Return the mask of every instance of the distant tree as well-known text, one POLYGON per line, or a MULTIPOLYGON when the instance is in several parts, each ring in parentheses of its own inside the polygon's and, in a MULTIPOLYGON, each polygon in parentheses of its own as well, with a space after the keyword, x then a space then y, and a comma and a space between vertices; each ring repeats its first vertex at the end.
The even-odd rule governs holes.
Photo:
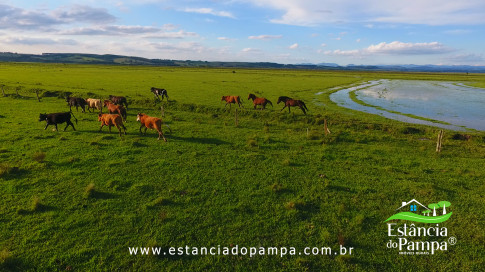
POLYGON ((436 208, 439 208, 440 206, 440 205, 436 203, 432 203, 428 205, 428 208, 433 209, 433 216, 436 216, 436 208))
POLYGON ((441 207, 443 207, 443 215, 447 214, 446 213, 446 207, 452 206, 451 205, 451 203, 447 201, 441 201, 437 203, 439 204, 438 205, 441 207))
POLYGON ((429 213, 432 211, 428 210, 426 210, 422 212, 424 216, 429 216, 429 213))

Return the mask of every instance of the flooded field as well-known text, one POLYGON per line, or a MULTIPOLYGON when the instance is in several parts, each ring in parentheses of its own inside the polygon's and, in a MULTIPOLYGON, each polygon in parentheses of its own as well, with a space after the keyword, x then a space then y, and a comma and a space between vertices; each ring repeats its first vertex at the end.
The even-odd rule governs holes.
POLYGON ((484 131, 485 127, 485 90, 466 86, 460 83, 452 82, 408 80, 379 80, 368 82, 362 85, 338 91, 330 96, 331 100, 341 106, 378 115, 405 122, 429 125, 456 130, 474 129, 484 131))

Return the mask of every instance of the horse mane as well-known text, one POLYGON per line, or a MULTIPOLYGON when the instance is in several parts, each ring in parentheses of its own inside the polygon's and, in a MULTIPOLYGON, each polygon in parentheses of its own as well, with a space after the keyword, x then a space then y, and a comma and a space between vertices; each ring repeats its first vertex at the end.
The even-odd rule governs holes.
POLYGON ((289 100, 291 100, 293 99, 287 96, 280 96, 278 99, 277 104, 279 104, 281 102, 285 102, 289 100))

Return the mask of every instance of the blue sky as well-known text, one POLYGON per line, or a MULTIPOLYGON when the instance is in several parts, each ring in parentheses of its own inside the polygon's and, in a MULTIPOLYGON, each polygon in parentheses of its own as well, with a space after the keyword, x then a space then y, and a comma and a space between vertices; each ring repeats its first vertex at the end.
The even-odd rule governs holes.
POLYGON ((233 0, 225 1, 165 0, 53 1, 0 1, 0 51, 24 53, 69 52, 104 54, 119 54, 164 59, 220 61, 238 61, 292 63, 337 63, 341 65, 354 64, 424 64, 447 65, 485 65, 485 1, 481 0, 360 0, 233 0))

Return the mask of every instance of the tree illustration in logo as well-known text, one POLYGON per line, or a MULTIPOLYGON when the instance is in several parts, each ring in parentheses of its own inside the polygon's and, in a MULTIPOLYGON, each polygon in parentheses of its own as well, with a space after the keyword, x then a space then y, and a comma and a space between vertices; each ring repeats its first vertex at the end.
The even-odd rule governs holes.
POLYGON ((436 216, 436 208, 438 208, 441 206, 437 203, 432 203, 428 205, 428 208, 433 209, 433 216, 436 216))
POLYGON ((441 201, 437 203, 439 204, 438 205, 441 207, 443 207, 443 215, 447 214, 446 213, 446 207, 452 206, 451 205, 451 203, 447 201, 441 201))

